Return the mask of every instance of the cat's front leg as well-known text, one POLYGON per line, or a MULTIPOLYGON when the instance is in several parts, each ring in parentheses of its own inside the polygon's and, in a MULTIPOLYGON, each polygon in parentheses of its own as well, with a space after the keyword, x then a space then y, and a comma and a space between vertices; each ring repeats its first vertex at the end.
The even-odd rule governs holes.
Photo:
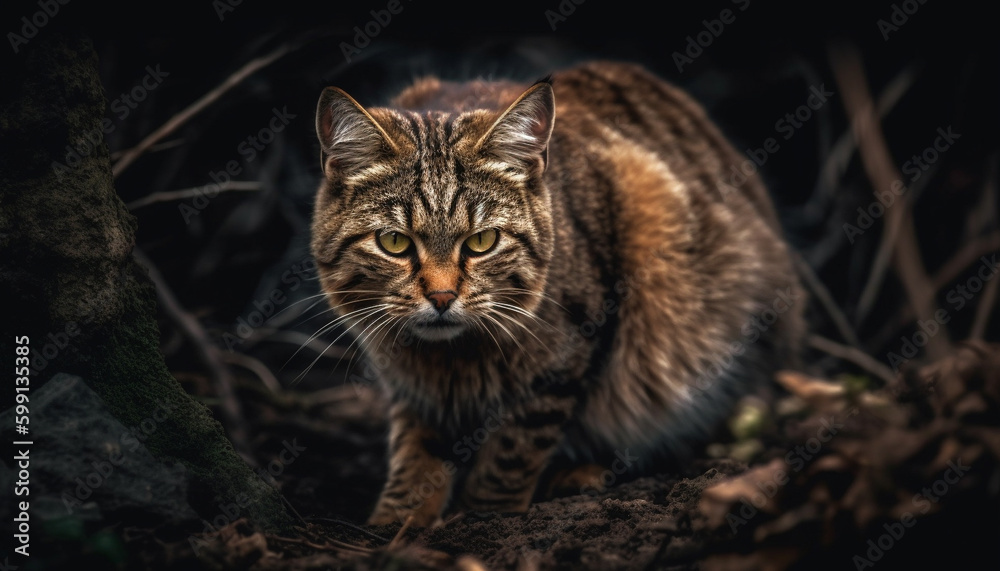
POLYGON ((375 525, 396 522, 403 523, 413 515, 412 525, 426 527, 436 522, 451 494, 455 466, 430 451, 434 449, 441 449, 440 435, 401 404, 395 404, 390 412, 389 465, 389 477, 368 523, 375 525))
POLYGON ((460 503, 463 509, 475 511, 522 512, 528 509, 540 476, 563 437, 563 428, 571 416, 574 406, 574 400, 547 395, 536 399, 515 414, 505 416, 499 429, 492 432, 476 454, 473 465, 461 494, 460 503))

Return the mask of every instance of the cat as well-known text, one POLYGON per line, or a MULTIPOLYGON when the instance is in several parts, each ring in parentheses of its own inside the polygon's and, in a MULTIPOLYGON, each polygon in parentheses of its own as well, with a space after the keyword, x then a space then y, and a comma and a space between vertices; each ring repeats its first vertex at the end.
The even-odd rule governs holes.
POLYGON ((446 510, 526 512, 553 457, 582 466, 562 473, 562 482, 581 488, 609 483, 593 466, 632 471, 664 458, 682 459, 726 417, 738 397, 757 388, 794 357, 803 331, 803 296, 769 196, 756 175, 733 187, 726 175, 743 160, 691 98, 634 63, 593 62, 564 70, 532 85, 508 81, 448 82, 425 77, 404 90, 386 107, 365 108, 343 91, 330 86, 322 92, 315 117, 324 176, 316 197, 311 244, 323 290, 338 318, 327 326, 344 325, 374 364, 390 397, 389 476, 368 524, 403 522, 425 527, 438 521, 446 510))

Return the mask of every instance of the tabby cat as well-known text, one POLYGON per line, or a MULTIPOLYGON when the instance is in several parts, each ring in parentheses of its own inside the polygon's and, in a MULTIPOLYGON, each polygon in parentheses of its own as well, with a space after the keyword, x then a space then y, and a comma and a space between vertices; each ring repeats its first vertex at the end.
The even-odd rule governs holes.
POLYGON ((597 61, 567 70, 529 86, 508 81, 453 83, 427 78, 414 83, 385 107, 366 109, 340 89, 326 88, 319 99, 316 123, 324 177, 315 204, 312 245, 324 292, 338 318, 328 326, 344 325, 367 355, 391 397, 388 480, 368 523, 406 521, 425 526, 437 521, 446 509, 512 512, 527 510, 547 466, 557 457, 584 468, 562 472, 557 483, 580 487, 607 484, 610 471, 636 470, 667 457, 682 458, 726 416, 738 396, 756 388, 793 355, 802 326, 800 290, 767 193, 755 176, 733 187, 729 170, 741 160, 701 109, 684 94, 635 65, 597 61))

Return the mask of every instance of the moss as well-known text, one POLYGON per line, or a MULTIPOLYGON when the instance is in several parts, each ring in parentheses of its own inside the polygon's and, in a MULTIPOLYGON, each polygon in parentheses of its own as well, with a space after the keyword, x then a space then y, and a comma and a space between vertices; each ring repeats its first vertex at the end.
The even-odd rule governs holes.
MULTIPOLYGON (((186 394, 167 369, 158 348, 155 294, 146 274, 131 258, 136 223, 114 191, 108 150, 102 139, 87 136, 99 132, 106 103, 97 72, 97 58, 91 43, 81 35, 64 35, 53 31, 27 45, 18 66, 11 72, 11 86, 0 98, 0 124, 4 129, 5 149, 0 158, 0 294, 17 301, 7 315, 12 333, 30 336, 35 355, 75 321, 80 333, 58 348, 58 355, 48 360, 33 382, 36 386, 60 370, 80 374, 126 426, 141 426, 144 420, 163 417, 161 406, 170 410, 165 419, 148 421, 145 426, 155 426, 144 443, 158 459, 183 463, 193 475, 192 506, 207 520, 221 513, 219 505, 242 504, 241 513, 265 529, 278 529, 290 523, 277 492, 255 475, 234 450, 209 410, 186 394)), ((12 338, 0 339, 0 351, 10 356, 12 338)))

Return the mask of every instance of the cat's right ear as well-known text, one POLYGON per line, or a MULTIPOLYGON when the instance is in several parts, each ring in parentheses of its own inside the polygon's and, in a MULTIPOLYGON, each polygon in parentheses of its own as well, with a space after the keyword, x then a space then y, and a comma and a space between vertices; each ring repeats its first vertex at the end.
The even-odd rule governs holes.
POLYGON ((337 174, 343 175, 390 155, 397 153, 399 149, 385 130, 368 112, 349 95, 339 88, 327 87, 322 93, 318 104, 316 116, 316 129, 321 147, 321 165, 327 177, 337 174))

